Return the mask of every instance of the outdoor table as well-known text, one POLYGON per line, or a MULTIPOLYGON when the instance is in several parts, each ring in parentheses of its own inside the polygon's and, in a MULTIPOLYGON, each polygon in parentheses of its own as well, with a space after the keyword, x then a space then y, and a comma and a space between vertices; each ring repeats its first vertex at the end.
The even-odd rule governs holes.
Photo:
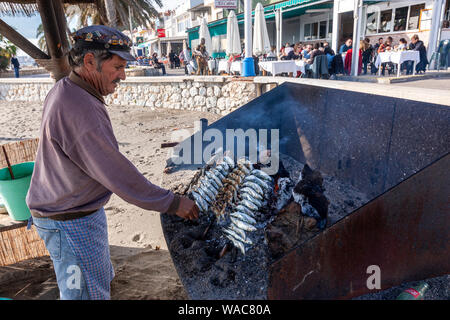
POLYGON ((413 75, 415 74, 415 70, 416 64, 420 62, 420 55, 418 51, 409 50, 407 51, 391 51, 383 52, 379 53, 375 62, 375 66, 379 69, 379 75, 381 75, 381 69, 380 67, 382 63, 390 62, 397 64, 397 77, 401 76, 400 75, 400 67, 403 62, 408 61, 414 61, 413 70, 413 75))
POLYGON ((217 73, 220 74, 222 72, 226 72, 224 73, 229 74, 230 72, 230 65, 227 59, 222 59, 223 60, 219 60, 218 66, 218 70, 217 73))
POLYGON ((306 64, 305 61, 301 60, 295 60, 295 63, 297 67, 297 71, 299 71, 303 74, 307 73, 305 68, 306 64))
POLYGON ((214 72, 217 68, 217 64, 216 60, 212 59, 213 60, 208 60, 208 69, 211 74, 212 74, 216 73, 214 72))
POLYGON ((242 61, 235 61, 231 63, 230 69, 230 73, 237 72, 240 74, 242 74, 242 61))
POLYGON ((259 63, 260 68, 267 72, 271 72, 273 77, 277 74, 284 73, 296 73, 297 71, 301 71, 300 67, 298 66, 294 60, 284 60, 282 61, 264 61, 259 63))

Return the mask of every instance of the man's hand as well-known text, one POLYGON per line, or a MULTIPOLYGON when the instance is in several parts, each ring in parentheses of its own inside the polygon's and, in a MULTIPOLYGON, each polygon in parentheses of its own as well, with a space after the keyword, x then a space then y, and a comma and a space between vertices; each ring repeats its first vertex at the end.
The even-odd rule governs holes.
POLYGON ((176 215, 182 218, 191 220, 196 219, 198 219, 199 211, 199 209, 195 203, 195 202, 186 197, 180 197, 180 202, 176 215))

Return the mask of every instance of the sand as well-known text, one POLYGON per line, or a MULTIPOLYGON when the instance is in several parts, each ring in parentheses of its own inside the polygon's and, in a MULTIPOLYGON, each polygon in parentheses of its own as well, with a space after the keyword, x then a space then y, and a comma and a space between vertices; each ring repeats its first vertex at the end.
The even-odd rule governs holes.
MULTIPOLYGON (((112 299, 183 299, 187 297, 173 265, 162 230, 159 213, 145 210, 128 203, 114 194, 105 208, 108 221, 111 256, 116 272, 116 277, 112 284, 112 299)), ((153 111, 145 107, 129 106, 107 106, 115 134, 121 151, 150 181, 163 187, 163 172, 170 149, 161 149, 161 143, 171 142, 172 133, 179 128, 193 130, 195 120, 206 118, 211 123, 217 120, 220 116, 208 113, 176 110, 163 110, 153 111)), ((31 138, 39 137, 39 130, 42 112, 42 104, 38 103, 0 101, 0 144, 31 138)), ((0 224, 9 218, 3 214, 0 214, 0 224)))

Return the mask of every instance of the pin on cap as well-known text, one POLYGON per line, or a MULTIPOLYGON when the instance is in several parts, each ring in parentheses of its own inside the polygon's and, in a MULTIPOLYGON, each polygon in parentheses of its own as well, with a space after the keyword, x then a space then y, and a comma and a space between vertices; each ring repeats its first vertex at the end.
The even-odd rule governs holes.
POLYGON ((120 31, 110 27, 102 25, 93 25, 78 30, 72 37, 73 46, 79 48, 102 50, 106 50, 111 53, 115 54, 128 61, 136 61, 136 58, 132 55, 130 53, 132 43, 130 39, 120 31))

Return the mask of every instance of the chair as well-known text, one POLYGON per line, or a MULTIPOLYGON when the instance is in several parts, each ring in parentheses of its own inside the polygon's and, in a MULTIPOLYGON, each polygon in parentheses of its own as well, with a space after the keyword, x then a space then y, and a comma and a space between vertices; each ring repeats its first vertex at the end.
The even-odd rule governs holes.
POLYGON ((309 71, 311 77, 316 79, 321 78, 328 78, 329 74, 328 67, 328 59, 326 55, 319 55, 314 57, 314 60, 310 70, 309 71))
POLYGON ((449 65, 448 61, 448 57, 450 52, 450 40, 446 38, 446 40, 441 41, 439 45, 438 50, 432 54, 428 68, 429 70, 432 66, 432 62, 434 59, 434 68, 438 70, 442 69, 447 69, 449 65))

